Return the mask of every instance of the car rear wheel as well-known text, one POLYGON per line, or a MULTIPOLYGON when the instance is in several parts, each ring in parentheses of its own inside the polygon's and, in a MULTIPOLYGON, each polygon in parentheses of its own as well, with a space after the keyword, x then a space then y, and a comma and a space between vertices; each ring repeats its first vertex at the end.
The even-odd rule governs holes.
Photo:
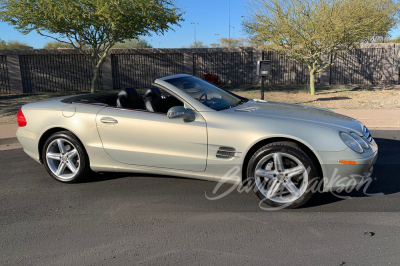
POLYGON ((88 157, 83 146, 77 138, 71 133, 67 131, 61 131, 63 132, 58 132, 50 136, 46 141, 43 147, 42 156, 46 170, 48 171, 50 175, 58 181, 66 183, 73 183, 82 181, 92 173, 89 164, 88 157))
POLYGON ((318 172, 314 160, 295 143, 289 142, 275 142, 264 146, 257 151, 251 158, 248 164, 247 172, 247 176, 254 188, 255 194, 266 204, 272 207, 285 208, 295 208, 304 204, 310 199, 313 194, 311 190, 312 181, 316 179, 320 180, 318 176, 318 172))

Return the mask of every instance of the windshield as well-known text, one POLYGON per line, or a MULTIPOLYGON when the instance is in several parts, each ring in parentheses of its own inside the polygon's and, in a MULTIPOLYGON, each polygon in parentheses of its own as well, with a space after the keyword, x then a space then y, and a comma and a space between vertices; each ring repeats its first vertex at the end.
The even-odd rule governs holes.
POLYGON ((192 97, 201 102, 207 106, 217 111, 230 108, 239 105, 242 101, 238 98, 219 88, 205 81, 195 77, 191 76, 187 77, 182 77, 165 80, 165 81, 187 93, 192 97))

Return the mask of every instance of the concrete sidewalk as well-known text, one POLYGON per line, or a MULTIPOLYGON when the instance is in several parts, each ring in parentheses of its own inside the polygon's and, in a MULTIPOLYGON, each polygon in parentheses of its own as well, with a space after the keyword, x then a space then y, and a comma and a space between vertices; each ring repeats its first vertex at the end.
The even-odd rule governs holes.
POLYGON ((381 109, 374 110, 352 109, 335 109, 334 112, 348 116, 356 119, 360 121, 369 128, 377 128, 381 129, 388 128, 400 128, 400 110, 379 110, 381 109))
MULTIPOLYGON (((344 109, 335 109, 334 112, 341 114, 358 119, 365 125, 370 128, 391 129, 400 130, 400 110, 380 110, 344 109)), ((0 125, 0 145, 7 143, 14 142, 10 139, 16 139, 15 133, 18 128, 18 124, 7 124, 3 125, 0 125)))
POLYGON ((4 125, 0 125, 0 151, 7 150, 15 149, 18 148, 22 148, 16 137, 16 132, 18 128, 18 124, 6 124, 4 125))
POLYGON ((16 132, 18 128, 18 125, 16 124, 7 124, 3 125, 0 125, 0 139, 16 138, 16 132))

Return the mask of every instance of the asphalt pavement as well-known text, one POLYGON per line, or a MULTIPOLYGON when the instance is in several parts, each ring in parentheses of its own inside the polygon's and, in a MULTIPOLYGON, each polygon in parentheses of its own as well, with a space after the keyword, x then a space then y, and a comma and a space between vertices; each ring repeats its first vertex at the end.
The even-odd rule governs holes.
POLYGON ((214 189, 217 183, 183 178, 128 174, 103 174, 88 182, 79 184, 62 184, 52 179, 41 165, 33 161, 20 149, 0 151, 0 265, 138 265, 245 265, 256 264, 277 265, 283 264, 306 265, 400 265, 400 130, 373 131, 380 152, 373 176, 373 181, 366 191, 357 191, 350 194, 339 194, 342 198, 329 194, 318 195, 306 206, 297 210, 267 211, 260 209, 255 195, 235 190, 224 198, 213 201, 206 198, 214 189))

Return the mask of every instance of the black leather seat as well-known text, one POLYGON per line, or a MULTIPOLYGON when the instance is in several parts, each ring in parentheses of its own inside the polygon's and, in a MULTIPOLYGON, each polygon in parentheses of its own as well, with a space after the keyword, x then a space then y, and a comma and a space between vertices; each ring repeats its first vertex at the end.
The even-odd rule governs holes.
POLYGON ((145 101, 144 99, 146 109, 151 112, 167 113, 167 107, 161 97, 161 93, 159 89, 155 87, 152 87, 145 92, 145 101))
POLYGON ((164 100, 163 98, 163 101, 166 107, 166 109, 169 109, 176 106, 184 106, 184 104, 179 100, 175 97, 170 95, 171 96, 167 96, 164 100))
POLYGON ((140 96, 136 90, 132 88, 126 88, 120 90, 117 96, 117 107, 123 108, 134 109, 138 109, 145 110, 145 107, 143 102, 140 96))

